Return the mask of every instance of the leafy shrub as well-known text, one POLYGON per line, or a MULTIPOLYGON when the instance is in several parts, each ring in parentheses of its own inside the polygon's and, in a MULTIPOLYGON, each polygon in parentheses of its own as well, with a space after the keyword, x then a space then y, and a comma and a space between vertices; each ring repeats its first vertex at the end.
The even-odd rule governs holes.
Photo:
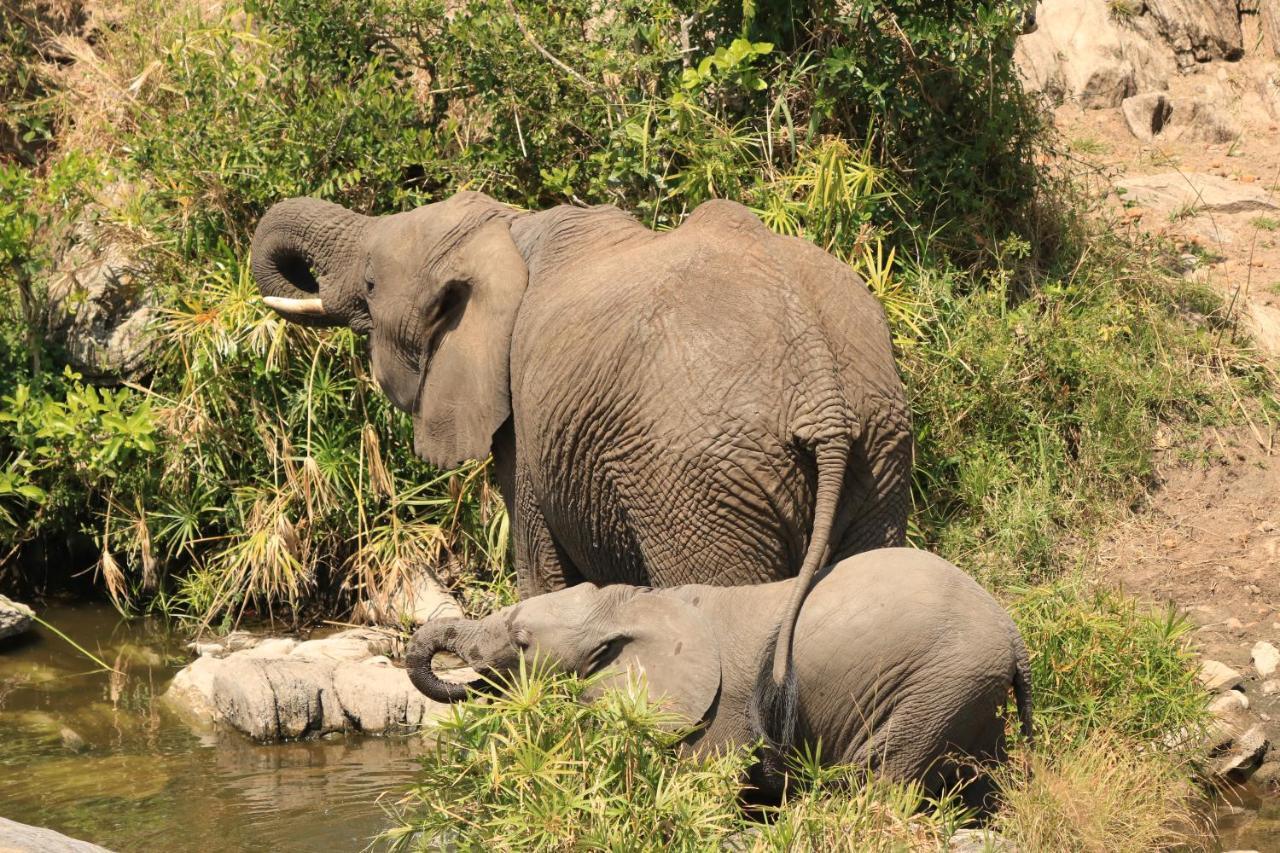
POLYGON ((1066 742, 1082 742, 1106 732, 1142 743, 1195 741, 1184 733, 1198 730, 1206 722, 1205 695, 1197 680, 1195 658, 1188 644, 1189 622, 1171 612, 1161 615, 1143 610, 1137 602, 1104 589, 1086 590, 1071 581, 1025 591, 1012 608, 1030 653, 1037 725, 1053 751, 1066 742))
POLYGON ((435 746, 422 757, 422 772, 412 789, 393 809, 397 825, 384 836, 396 850, 431 849, 443 841, 460 849, 565 850, 707 850, 729 844, 733 850, 827 849, 856 850, 936 849, 964 817, 954 803, 944 800, 931 815, 920 811, 929 802, 918 788, 867 778, 849 767, 811 771, 806 791, 782 807, 766 826, 751 823, 738 808, 740 779, 749 759, 748 751, 729 752, 701 761, 681 756, 674 746, 689 730, 647 698, 642 684, 607 692, 589 705, 580 701, 592 682, 530 668, 513 675, 507 690, 489 704, 459 703, 439 726, 435 746))

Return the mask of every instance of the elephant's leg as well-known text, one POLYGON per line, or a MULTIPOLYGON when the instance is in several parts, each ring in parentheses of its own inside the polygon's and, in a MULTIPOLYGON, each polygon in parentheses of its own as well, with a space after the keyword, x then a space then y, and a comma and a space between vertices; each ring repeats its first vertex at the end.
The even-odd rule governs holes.
POLYGON ((515 562, 519 593, 522 599, 557 590, 579 583, 582 579, 552 535, 526 476, 517 470, 515 478, 515 514, 513 519, 515 547, 515 562))

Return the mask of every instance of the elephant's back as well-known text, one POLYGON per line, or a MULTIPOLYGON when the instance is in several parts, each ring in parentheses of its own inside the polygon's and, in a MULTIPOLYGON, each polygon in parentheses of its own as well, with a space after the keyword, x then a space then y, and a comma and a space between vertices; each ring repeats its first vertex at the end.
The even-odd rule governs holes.
POLYGON ((889 767, 908 776, 927 765, 950 742, 960 749, 988 749, 997 732, 996 711, 1011 687, 1013 622, 995 600, 964 572, 937 556, 916 549, 896 548, 865 552, 830 566, 810 592, 800 617, 795 642, 797 675, 803 691, 802 714, 812 731, 837 734, 824 740, 842 745, 842 760, 862 760, 871 743, 889 767))

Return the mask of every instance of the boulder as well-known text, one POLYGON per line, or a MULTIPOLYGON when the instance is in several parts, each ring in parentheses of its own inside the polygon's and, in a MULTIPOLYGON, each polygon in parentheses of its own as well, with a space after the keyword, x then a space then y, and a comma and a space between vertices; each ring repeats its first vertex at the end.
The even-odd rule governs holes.
POLYGON ((88 205, 71 229, 72 237, 66 249, 55 259, 55 269, 48 288, 46 323, 50 341, 64 349, 67 362, 90 381, 116 381, 133 378, 144 372, 149 351, 148 329, 154 314, 151 294, 138 275, 138 265, 126 237, 106 224, 108 209, 135 190, 118 185, 107 191, 104 202, 88 205))
POLYGON ((29 606, 12 600, 0 594, 0 640, 23 633, 30 629, 33 625, 35 613, 29 606))
POLYGON ((950 853, 1016 853, 1017 849, 1014 844, 997 833, 989 829, 965 828, 956 831, 947 842, 945 849, 950 853))
POLYGON ((1165 92, 1148 92, 1126 98, 1121 104, 1122 114, 1131 133, 1142 141, 1150 142, 1163 131, 1172 114, 1172 103, 1165 92))
POLYGON ((1056 102, 1071 100, 1083 107, 1097 109, 1119 106, 1124 99, 1140 91, 1166 88, 1173 61, 1138 28, 1121 26, 1111 14, 1111 4, 1103 0, 1044 0, 1036 12, 1036 30, 1017 39, 1015 60, 1027 91, 1041 92, 1056 102))
POLYGON ((175 676, 164 698, 197 724, 223 723, 260 742, 318 736, 339 732, 390 733, 415 729, 445 714, 448 707, 431 701, 414 689, 404 669, 394 666, 388 656, 394 639, 371 631, 349 630, 327 638, 298 642, 290 638, 268 638, 251 645, 238 640, 239 650, 220 655, 217 644, 175 676))
POLYGON ((1220 662, 1208 659, 1202 661, 1198 676, 1203 686, 1208 690, 1212 692, 1231 689, 1241 684, 1243 679, 1240 673, 1220 662))
POLYGON ((4 853, 68 853, 111 853, 106 848, 70 837, 49 829, 31 826, 0 817, 0 850, 4 853))
POLYGON ((1251 659, 1256 670, 1261 678, 1265 679, 1271 676, 1280 664, 1280 652, 1273 644, 1263 641, 1258 641, 1251 650, 1251 659))
POLYGON ((1267 67, 1258 77, 1258 94, 1271 118, 1280 120, 1280 73, 1267 67))
POLYGON ((1268 749, 1269 742, 1261 725, 1254 725, 1232 739, 1230 745, 1220 750, 1213 760, 1210 768, 1212 776, 1238 781, 1242 781, 1261 765, 1268 749))
POLYGON ((1280 760, 1271 759, 1263 762, 1254 773, 1251 778, 1254 783, 1266 787, 1280 787, 1280 760))
POLYGON ((255 740, 268 741, 324 734, 345 730, 344 717, 333 686, 334 663, 301 660, 233 657, 220 660, 212 679, 212 700, 220 718, 255 740))
POLYGON ((1248 709, 1250 703, 1245 693, 1239 690, 1231 689, 1213 698, 1208 705, 1208 710, 1210 714, 1216 717, 1232 719, 1238 714, 1248 709))
POLYGON ((1164 214, 1184 210, 1200 212, 1231 213, 1267 212, 1280 210, 1280 203, 1263 187, 1257 184, 1241 184, 1225 178, 1201 173, 1170 172, 1151 175, 1123 177, 1116 185, 1126 199, 1140 206, 1164 214))
POLYGON ((403 690, 407 677, 404 670, 394 666, 388 658, 382 656, 368 659, 358 666, 337 666, 334 673, 334 690, 346 716, 362 732, 378 734, 391 733, 424 726, 443 713, 443 707, 431 701, 415 689, 403 690))
POLYGON ((1164 41, 1172 48, 1179 67, 1186 68, 1197 63, 1219 59, 1236 60, 1242 57, 1244 50, 1244 39, 1236 3, 1222 0, 1145 0, 1145 9, 1164 41))
POLYGON ((1165 92, 1148 92, 1127 98, 1120 104, 1129 131, 1144 142, 1154 142, 1157 137, 1190 141, 1200 141, 1214 144, 1234 141, 1242 131, 1231 115, 1208 98, 1174 99, 1165 92))

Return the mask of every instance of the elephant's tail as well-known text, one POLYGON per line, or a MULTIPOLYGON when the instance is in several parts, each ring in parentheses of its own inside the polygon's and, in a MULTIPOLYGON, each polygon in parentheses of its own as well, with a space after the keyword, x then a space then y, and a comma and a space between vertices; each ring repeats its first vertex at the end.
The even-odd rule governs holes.
POLYGON ((1033 704, 1031 686, 1031 676, 1028 652, 1021 636, 1015 627, 1014 638, 1015 665, 1012 682, 1021 731, 1028 744, 1034 741, 1033 725, 1033 704))
POLYGON ((753 707, 756 734, 763 738, 767 747, 766 764, 775 764, 767 769, 781 773, 783 763, 794 745, 798 713, 795 678, 792 662, 792 641, 801 608, 818 571, 827 559, 831 532, 839 505, 853 437, 845 435, 820 444, 815 453, 817 472, 812 537, 771 643, 767 648, 757 681, 753 707))

